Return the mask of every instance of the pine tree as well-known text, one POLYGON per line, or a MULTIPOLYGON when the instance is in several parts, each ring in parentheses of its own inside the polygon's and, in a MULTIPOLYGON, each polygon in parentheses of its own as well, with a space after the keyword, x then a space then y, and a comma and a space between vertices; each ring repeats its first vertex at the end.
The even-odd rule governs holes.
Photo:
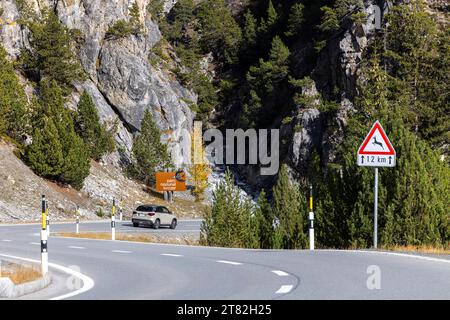
POLYGON ((34 130, 32 143, 26 150, 26 156, 27 162, 33 171, 37 174, 44 177, 52 179, 58 179, 62 171, 64 163, 64 157, 57 129, 51 118, 45 118, 45 125, 42 130, 37 128, 34 130))
POLYGON ((64 99, 61 88, 57 85, 56 81, 43 80, 40 84, 40 99, 33 120, 33 124, 36 129, 34 133, 37 137, 33 136, 33 144, 27 148, 27 159, 33 169, 39 174, 43 176, 66 184, 70 184, 77 189, 81 188, 84 180, 89 173, 89 151, 75 131, 72 117, 70 113, 64 106, 64 99), (45 159, 45 153, 55 153, 50 159, 50 161, 45 159), (46 148, 51 148, 54 144, 56 150, 50 151, 46 148), (49 143, 48 147, 42 146, 42 144, 49 143), (35 138, 37 140, 36 144, 33 148, 35 138), (60 161, 60 153, 62 156, 62 164, 60 161))
POLYGON ((257 220, 253 214, 253 209, 249 199, 241 200, 241 191, 235 185, 233 175, 227 170, 223 181, 219 182, 213 193, 213 203, 211 208, 207 208, 204 214, 204 220, 201 227, 201 231, 200 242, 205 245, 214 246, 249 248, 255 248, 259 246, 257 220))
POLYGON ((141 24, 140 12, 139 7, 137 2, 135 0, 132 5, 129 11, 130 19, 130 24, 133 34, 138 35, 142 33, 144 27, 142 23, 141 24))
POLYGON ((132 155, 133 153, 134 161, 130 169, 133 176, 142 181, 147 181, 149 178, 154 179, 156 171, 162 169, 170 164, 170 157, 167 151, 167 147, 161 142, 160 131, 153 120, 153 116, 149 110, 146 110, 143 118, 141 122, 141 128, 140 132, 133 140, 132 155))
POLYGON ((97 109, 89 94, 85 90, 80 98, 78 105, 77 125, 76 127, 78 134, 82 137, 84 142, 89 150, 89 157, 98 161, 105 153, 114 151, 114 141, 112 136, 105 126, 101 124, 97 109))
POLYGON ((150 0, 147 6, 148 13, 149 11, 150 13, 153 21, 157 23, 161 23, 164 17, 164 0, 150 0))
POLYGON ((88 149, 81 138, 72 130, 69 139, 71 146, 68 150, 66 155, 64 159, 64 164, 61 177, 61 180, 66 183, 77 189, 82 189, 84 180, 89 174, 90 168, 89 157, 89 153, 88 149))
POLYGON ((265 19, 262 19, 261 23, 259 27, 259 31, 262 33, 270 32, 271 30, 274 26, 278 19, 278 15, 273 5, 272 0, 269 0, 265 19))
POLYGON ((408 122, 414 126, 414 131, 424 138, 432 142, 434 146, 439 147, 445 146, 450 140, 448 133, 450 129, 449 85, 448 76, 449 72, 450 32, 443 33, 438 29, 437 24, 425 9, 427 4, 421 0, 415 0, 410 3, 394 6, 388 16, 388 25, 386 35, 386 44, 385 61, 390 70, 390 74, 396 79, 394 89, 410 96, 411 103, 409 109, 412 117, 408 122))
POLYGON ((286 45, 285 46, 280 37, 277 36, 273 39, 268 61, 260 59, 259 66, 251 66, 247 76, 247 80, 253 88, 257 89, 264 88, 266 93, 272 93, 275 85, 283 80, 285 80, 289 72, 288 63, 290 52, 286 45))
POLYGON ((224 0, 216 0, 214 1, 205 1, 199 7, 197 16, 199 20, 201 29, 201 37, 200 41, 205 52, 213 52, 219 60, 223 61, 228 64, 232 64, 236 62, 236 58, 242 38, 242 33, 240 27, 234 19, 229 10, 226 6, 224 0))
POLYGON ((287 31, 285 33, 286 36, 291 37, 297 35, 300 31, 305 20, 304 13, 304 5, 301 3, 294 3, 291 8, 288 19, 287 31))
POLYGON ((48 11, 45 16, 42 22, 40 21, 31 23, 29 27, 32 35, 30 42, 32 48, 31 52, 25 52, 22 58, 25 70, 41 73, 46 78, 50 80, 54 80, 64 89, 64 93, 68 93, 73 81, 81 80, 85 78, 83 70, 72 49, 71 40, 71 34, 68 28, 61 24, 56 14, 52 11, 48 11))
POLYGON ((257 206, 256 208, 255 215, 258 220, 258 228, 259 247, 265 249, 269 249, 273 248, 274 229, 273 225, 275 220, 271 206, 269 202, 266 197, 265 191, 263 189, 259 195, 257 206))
POLYGON ((26 118, 26 112, 29 106, 23 87, 20 84, 14 71, 12 63, 8 60, 6 52, 2 46, 0 46, 0 134, 7 134, 15 139, 19 139, 22 133, 26 132, 27 119, 26 118))
POLYGON ((282 235, 282 246, 286 249, 296 249, 306 247, 306 235, 304 231, 306 219, 303 219, 307 212, 306 197, 300 190, 299 186, 295 183, 291 181, 288 175, 287 165, 282 165, 279 173, 277 182, 273 189, 273 210, 275 217, 277 217, 279 221, 279 229, 282 235))
POLYGON ((255 17, 253 15, 250 10, 247 10, 245 14, 244 15, 245 22, 244 23, 243 34, 243 38, 245 46, 248 48, 255 46, 257 39, 257 21, 255 17))

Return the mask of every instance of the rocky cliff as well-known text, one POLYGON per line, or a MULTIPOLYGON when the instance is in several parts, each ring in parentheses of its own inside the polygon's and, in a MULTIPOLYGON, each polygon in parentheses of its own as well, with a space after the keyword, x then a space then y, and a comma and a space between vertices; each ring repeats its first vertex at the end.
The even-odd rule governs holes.
MULTIPOLYGON (((136 0, 140 10, 143 29, 142 35, 116 39, 107 39, 105 36, 109 28, 120 19, 129 20, 129 8, 136 1, 126 0, 104 0, 100 1, 78 0, 23 0, 19 1, 9 0, 0 0, 0 6, 3 10, 0 37, 3 45, 13 59, 17 58, 22 47, 27 47, 29 31, 17 22, 21 15, 19 8, 26 2, 39 16, 46 7, 55 10, 61 22, 71 29, 79 30, 83 39, 78 49, 78 56, 89 79, 83 83, 75 84, 78 90, 74 92, 68 104, 74 108, 82 91, 87 90, 94 100, 102 120, 112 124, 117 123, 116 142, 119 147, 118 152, 107 158, 117 164, 128 162, 132 145, 132 136, 139 128, 145 109, 151 111, 158 126, 163 134, 162 138, 167 142, 175 163, 180 159, 179 143, 183 129, 190 130, 194 115, 189 108, 188 103, 195 103, 197 98, 194 93, 181 86, 167 70, 155 68, 148 60, 151 49, 162 39, 158 26, 152 20, 146 8, 150 0, 136 0)), ((175 1, 168 1, 166 5, 168 10, 175 1)))

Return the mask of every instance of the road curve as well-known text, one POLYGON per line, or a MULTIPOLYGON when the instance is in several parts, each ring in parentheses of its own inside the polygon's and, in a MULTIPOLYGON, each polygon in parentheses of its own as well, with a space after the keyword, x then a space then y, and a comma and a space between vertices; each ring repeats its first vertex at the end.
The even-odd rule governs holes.
MULTIPOLYGON (((71 299, 179 299, 183 300, 198 299, 450 299, 450 257, 428 258, 369 251, 349 251, 317 250, 313 252, 302 250, 248 250, 137 243, 129 242, 49 237, 49 261, 57 265, 76 269, 93 281, 92 288, 79 294, 70 296, 76 289, 66 283, 74 283, 73 276, 51 267, 57 286, 51 286, 41 292, 22 297, 28 299, 48 299, 67 296, 71 299), (369 289, 367 283, 373 269, 380 270, 380 289, 369 289)), ((0 230, 0 254, 9 255, 39 260, 39 225, 23 225, 9 226, 1 225, 0 230)), ((180 230, 198 231, 199 222, 180 221, 180 230)), ((83 224, 82 228, 101 231, 105 227, 101 224, 83 224)), ((53 225, 51 229, 61 231, 74 226, 66 224, 53 225)), ((154 230, 142 228, 135 232, 154 232, 154 230)), ((167 230, 158 232, 172 232, 167 230)))

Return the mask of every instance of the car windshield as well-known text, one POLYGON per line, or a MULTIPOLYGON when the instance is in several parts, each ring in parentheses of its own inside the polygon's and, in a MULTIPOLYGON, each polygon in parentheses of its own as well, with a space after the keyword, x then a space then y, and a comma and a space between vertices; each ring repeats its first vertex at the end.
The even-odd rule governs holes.
POLYGON ((155 208, 152 206, 140 206, 135 210, 137 211, 150 212, 155 211, 155 208))

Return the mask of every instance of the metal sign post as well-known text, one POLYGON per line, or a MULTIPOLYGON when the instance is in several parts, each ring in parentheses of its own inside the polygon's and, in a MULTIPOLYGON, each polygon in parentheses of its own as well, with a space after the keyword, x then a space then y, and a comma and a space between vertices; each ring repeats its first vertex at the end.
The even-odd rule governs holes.
POLYGON ((377 249, 378 243, 378 171, 379 167, 395 167, 396 163, 396 153, 393 147, 379 121, 376 121, 361 145, 358 150, 357 157, 357 166, 374 167, 375 171, 374 182, 374 203, 373 222, 374 226, 373 245, 375 249, 377 249))
POLYGON ((377 249, 378 238, 377 233, 378 235, 378 169, 379 168, 375 167, 374 188, 374 237, 374 249, 377 249))

